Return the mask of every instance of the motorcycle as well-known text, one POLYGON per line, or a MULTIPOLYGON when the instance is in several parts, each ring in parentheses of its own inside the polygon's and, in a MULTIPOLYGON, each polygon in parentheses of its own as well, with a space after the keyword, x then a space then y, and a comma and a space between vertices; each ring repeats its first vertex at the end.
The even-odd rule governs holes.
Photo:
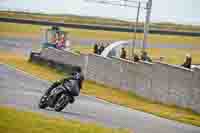
POLYGON ((56 87, 51 91, 49 95, 44 94, 41 98, 39 102, 39 107, 40 109, 44 109, 48 107, 53 108, 55 108, 53 109, 58 112, 62 111, 70 102, 71 104, 73 103, 72 99, 74 99, 73 97, 78 94, 73 95, 75 94, 72 93, 77 93, 77 92, 79 88, 77 88, 77 84, 78 84, 76 80, 67 80, 65 81, 56 87))

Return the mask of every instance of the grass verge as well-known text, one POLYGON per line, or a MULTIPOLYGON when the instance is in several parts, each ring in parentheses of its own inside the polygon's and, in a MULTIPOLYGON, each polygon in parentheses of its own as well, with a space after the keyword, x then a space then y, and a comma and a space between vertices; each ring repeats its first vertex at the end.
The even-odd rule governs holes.
MULTIPOLYGON (((137 96, 134 94, 135 93, 122 91, 118 89, 109 87, 104 85, 101 85, 91 81, 85 81, 83 87, 82 93, 89 95, 91 95, 110 102, 128 107, 134 109, 146 112, 158 116, 165 118, 174 120, 198 126, 200 126, 200 115, 188 109, 179 108, 175 106, 171 106, 165 105, 162 104, 149 101, 146 99, 137 96)), ((35 64, 30 63, 25 60, 27 59, 22 56, 15 55, 13 54, 0 52, 0 62, 10 65, 29 73, 43 79, 51 81, 56 80, 65 76, 61 73, 60 73, 53 69, 35 64)))
POLYGON ((102 126, 90 123, 81 123, 77 121, 67 120, 69 121, 67 121, 62 118, 54 118, 46 117, 40 114, 29 112, 23 112, 7 107, 0 107, 0 118, 1 116, 0 123, 0 132, 3 133, 70 133, 119 133, 129 133, 129 131, 125 129, 116 129, 106 128, 102 126))

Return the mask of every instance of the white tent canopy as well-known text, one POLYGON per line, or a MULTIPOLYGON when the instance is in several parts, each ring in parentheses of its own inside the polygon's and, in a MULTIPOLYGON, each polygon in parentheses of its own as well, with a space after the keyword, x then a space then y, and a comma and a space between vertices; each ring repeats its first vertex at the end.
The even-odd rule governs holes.
POLYGON ((106 57, 114 56, 119 57, 120 57, 120 55, 121 51, 120 51, 122 47, 128 46, 129 42, 130 41, 117 41, 119 42, 115 42, 111 44, 107 47, 105 49, 102 53, 101 56, 106 57))

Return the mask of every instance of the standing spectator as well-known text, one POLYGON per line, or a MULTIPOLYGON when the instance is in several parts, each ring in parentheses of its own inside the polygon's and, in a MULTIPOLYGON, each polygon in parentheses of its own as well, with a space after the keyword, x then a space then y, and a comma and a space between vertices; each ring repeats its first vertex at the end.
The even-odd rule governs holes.
POLYGON ((100 43, 98 41, 97 46, 97 54, 101 55, 99 54, 101 54, 100 47, 100 43))
POLYGON ((109 41, 108 43, 106 43, 105 47, 104 45, 105 48, 109 46, 110 45, 109 41))
POLYGON ((138 62, 140 60, 138 55, 136 54, 134 54, 134 60, 133 58, 134 62, 138 62))
POLYGON ((96 54, 98 54, 98 46, 96 42, 94 45, 93 53, 94 52, 96 54))
POLYGON ((57 48, 60 49, 64 49, 65 47, 65 36, 66 35, 62 34, 60 39, 58 41, 57 48))
POLYGON ((189 69, 191 68, 192 58, 190 54, 186 54, 185 60, 183 65, 182 63, 182 66, 189 69))
POLYGON ((142 51, 141 60, 145 61, 152 62, 151 58, 149 57, 146 51, 142 51))
POLYGON ((60 36, 59 32, 56 32, 56 37, 55 35, 56 39, 55 43, 55 47, 56 49, 58 45, 60 40, 60 36))
POLYGON ((141 60, 143 61, 147 60, 146 59, 147 54, 146 51, 142 51, 141 54, 141 60))
POLYGON ((99 49, 99 53, 101 56, 102 51, 103 52, 105 48, 103 44, 102 44, 99 49))
POLYGON ((120 58, 125 59, 126 59, 126 52, 124 47, 123 49, 122 47, 121 52, 120 58))
POLYGON ((56 34, 53 34, 51 39, 51 43, 54 44, 56 43, 56 34))
POLYGON ((70 46, 71 48, 71 43, 69 39, 68 38, 65 42, 65 50, 69 50, 67 51, 71 50, 70 46))

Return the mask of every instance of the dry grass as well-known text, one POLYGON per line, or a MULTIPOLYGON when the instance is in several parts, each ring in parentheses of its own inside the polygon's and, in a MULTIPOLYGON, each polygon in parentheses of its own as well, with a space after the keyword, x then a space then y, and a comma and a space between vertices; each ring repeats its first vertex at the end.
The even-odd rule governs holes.
POLYGON ((174 48, 170 49, 171 48, 165 49, 159 49, 153 48, 151 49, 147 49, 147 53, 148 52, 150 56, 154 57, 158 57, 163 56, 165 57, 164 61, 170 64, 182 64, 184 62, 185 56, 188 53, 190 53, 192 57, 192 63, 195 64, 200 64, 200 49, 172 49, 174 48))
POLYGON ((0 62, 2 62, 4 63, 20 69, 21 70, 25 71, 34 75, 42 79, 44 79, 45 76, 45 80, 54 81, 52 80, 61 79, 64 75, 62 73, 58 72, 54 69, 49 69, 46 67, 42 67, 42 66, 30 63, 26 60, 28 60, 26 57, 22 56, 22 55, 4 52, 1 52, 0 55, 0 62))
MULTIPOLYGON (((130 92, 121 91, 121 90, 103 85, 101 85, 97 83, 89 81, 85 81, 82 92, 83 93, 88 95, 92 95, 110 102, 129 107, 133 109, 135 109, 150 113, 158 116, 186 123, 191 124, 198 126, 200 126, 200 115, 195 113, 188 109, 184 109, 173 106, 164 105, 159 103, 155 103, 143 98, 136 96, 134 93, 130 92)), ((34 64, 27 62, 25 57, 20 56, 7 53, 0 53, 0 62, 6 63, 31 74, 37 76, 42 79, 49 80, 56 80, 63 77, 63 74, 57 72, 53 69, 47 68, 47 67, 34 64)))
MULTIPOLYGON (((71 37, 72 36, 78 38, 92 39, 105 40, 125 40, 134 38, 132 33, 120 32, 103 31, 99 30, 87 30, 79 29, 65 28, 61 28, 64 30, 69 32, 71 37)), ((0 22, 0 36, 21 36, 19 35, 27 37, 29 35, 33 36, 37 36, 42 35, 42 32, 48 27, 44 26, 30 25, 26 24, 22 24, 6 23, 0 22)), ((160 44, 164 43, 169 44, 183 44, 194 45, 198 45, 200 44, 200 40, 199 37, 178 36, 176 35, 177 36, 166 35, 150 34, 148 39, 149 43, 155 44, 160 44)), ((139 39, 143 39, 143 34, 137 34, 137 38, 139 39)))
MULTIPOLYGON (((164 62, 171 64, 179 64, 179 65, 183 63, 185 58, 185 55, 188 53, 190 53, 192 57, 192 63, 195 64, 200 64, 200 49, 185 49, 165 48, 148 48, 150 49, 146 49, 146 50, 148 53, 153 59, 157 59, 162 56, 164 57, 164 62)), ((90 46, 86 46, 76 45, 72 47, 72 49, 74 52, 79 51, 81 53, 86 53, 84 54, 93 53, 93 48, 90 46)), ((135 49, 135 52, 140 55, 141 53, 141 49, 135 49)), ((129 49, 125 50, 128 51, 128 50, 129 49)))
POLYGON ((27 112, 21 112, 11 108, 5 107, 0 107, 0 118, 1 116, 0 123, 0 132, 3 133, 70 133, 119 133, 129 133, 130 131, 126 129, 116 129, 106 128, 102 126, 91 123, 81 123, 78 121, 74 121, 70 120, 66 121, 65 119, 61 118, 53 118, 47 117, 37 113, 27 112))

